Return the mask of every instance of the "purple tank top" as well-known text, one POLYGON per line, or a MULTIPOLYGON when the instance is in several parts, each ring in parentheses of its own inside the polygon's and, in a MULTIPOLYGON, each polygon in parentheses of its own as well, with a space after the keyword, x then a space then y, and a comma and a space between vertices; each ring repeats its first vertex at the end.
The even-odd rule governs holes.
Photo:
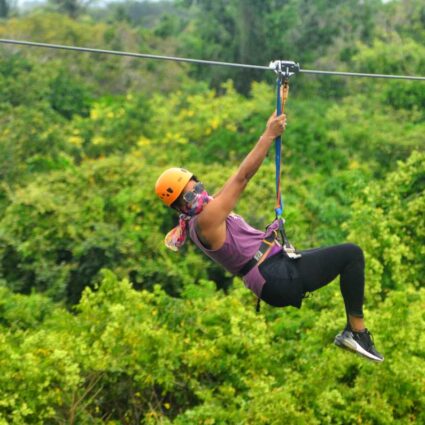
MULTIPOLYGON (((189 222, 189 235, 191 239, 204 253, 231 273, 236 275, 243 266, 255 255, 259 248, 262 240, 278 228, 278 221, 274 221, 265 232, 256 229, 247 224, 241 216, 231 213, 226 220, 226 239, 222 247, 217 250, 211 250, 206 248, 198 238, 195 230, 197 217, 193 217, 189 222)), ((255 293, 259 297, 265 281, 256 265, 243 278, 245 286, 255 293)), ((282 249, 277 245, 269 252, 268 256, 275 254, 282 249)))

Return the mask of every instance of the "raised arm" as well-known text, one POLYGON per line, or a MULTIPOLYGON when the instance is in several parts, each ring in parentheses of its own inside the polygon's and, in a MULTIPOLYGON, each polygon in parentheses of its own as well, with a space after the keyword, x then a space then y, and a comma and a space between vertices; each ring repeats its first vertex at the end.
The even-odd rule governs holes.
POLYGON ((283 133, 286 123, 286 116, 282 114, 276 118, 275 112, 269 119, 267 123, 266 129, 256 144, 242 162, 235 174, 230 177, 215 197, 198 217, 198 225, 203 235, 209 240, 215 236, 215 230, 219 229, 236 205, 239 198, 250 180, 255 174, 264 160, 275 138, 283 133))

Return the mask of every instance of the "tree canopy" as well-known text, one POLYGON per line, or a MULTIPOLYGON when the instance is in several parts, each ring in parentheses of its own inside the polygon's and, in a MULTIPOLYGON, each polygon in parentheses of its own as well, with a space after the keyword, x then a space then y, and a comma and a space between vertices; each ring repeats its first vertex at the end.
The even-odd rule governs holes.
MULTIPOLYGON (((336 281, 312 295, 300 309, 263 307, 260 315, 254 312, 255 299, 239 278, 229 275, 188 243, 179 255, 166 250, 162 239, 178 218, 155 197, 154 182, 165 168, 182 165, 195 173, 212 194, 230 177, 261 135, 275 102, 274 74, 52 50, 0 45, 0 424, 283 424, 417 424, 425 422, 423 379, 424 362, 425 151, 424 82, 353 79, 299 75, 292 77, 283 145, 282 181, 288 237, 301 249, 350 241, 362 246, 366 260, 366 320, 387 360, 380 366, 334 348, 331 340, 345 325, 344 307, 336 281)), ((425 6, 416 1, 238 0, 110 3, 107 8, 82 2, 54 2, 21 12, 18 7, 6 14, 0 1, 0 38, 7 38, 267 65, 273 59, 300 61, 302 68, 425 75, 425 6)), ((254 226, 262 229, 274 219, 274 160, 272 151, 243 194, 236 211, 254 226)))

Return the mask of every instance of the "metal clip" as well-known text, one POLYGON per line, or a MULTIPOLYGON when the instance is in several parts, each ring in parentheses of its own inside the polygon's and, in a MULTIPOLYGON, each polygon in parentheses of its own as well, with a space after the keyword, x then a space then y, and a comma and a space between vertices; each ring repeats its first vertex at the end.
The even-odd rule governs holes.
POLYGON ((254 256, 253 258, 257 261, 260 261, 258 260, 262 257, 263 253, 259 250, 254 256))
POLYGON ((283 248, 288 257, 293 259, 297 259, 302 257, 302 255, 296 252, 295 248, 291 245, 287 246, 286 244, 282 246, 284 247, 283 248))
POLYGON ((282 241, 282 248, 288 257, 294 259, 301 258, 302 256, 301 254, 297 252, 293 245, 291 244, 286 235, 284 224, 285 224, 285 220, 283 217, 279 217, 279 230, 281 235, 282 241))
POLYGON ((281 80, 282 79, 287 79, 296 73, 300 72, 300 68, 299 64, 291 61, 286 61, 276 60, 278 61, 274 61, 270 62, 269 67, 274 70, 281 80))

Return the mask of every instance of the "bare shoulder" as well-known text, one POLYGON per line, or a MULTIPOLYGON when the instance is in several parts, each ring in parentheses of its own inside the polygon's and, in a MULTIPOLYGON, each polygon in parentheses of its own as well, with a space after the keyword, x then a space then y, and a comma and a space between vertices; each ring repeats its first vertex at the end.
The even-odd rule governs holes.
POLYGON ((198 217, 195 224, 195 230, 197 235, 199 239, 207 249, 216 250, 221 248, 225 241, 226 237, 226 220, 218 223, 217 222, 214 216, 214 208, 210 208, 214 201, 214 200, 209 203, 198 217))
POLYGON ((240 173, 237 173, 229 178, 217 195, 207 204, 199 215, 197 221, 198 228, 197 231, 198 236, 206 242, 213 249, 218 249, 224 244, 226 237, 226 219, 235 207, 240 195, 247 184, 247 180, 241 177, 240 173))

